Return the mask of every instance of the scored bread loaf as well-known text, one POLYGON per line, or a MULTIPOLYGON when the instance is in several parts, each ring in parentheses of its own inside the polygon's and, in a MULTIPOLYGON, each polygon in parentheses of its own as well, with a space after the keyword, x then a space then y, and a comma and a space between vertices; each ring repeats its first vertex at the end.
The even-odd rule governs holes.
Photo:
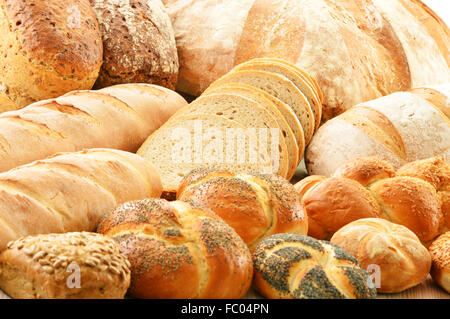
POLYGON ((125 203, 115 208, 99 225, 98 232, 114 239, 121 247, 122 253, 126 255, 131 264, 131 284, 129 292, 138 298, 187 299, 228 299, 241 298, 247 291, 251 284, 253 270, 251 256, 245 244, 232 228, 216 215, 204 207, 181 201, 168 201, 161 199, 147 199, 125 203))
POLYGON ((4 171, 25 163, 44 158, 58 152, 65 152, 78 151, 85 148, 112 148, 135 152, 150 134, 164 123, 173 114, 187 103, 180 95, 168 89, 150 84, 124 84, 97 91, 74 91, 57 98, 34 103, 20 110, 0 114, 0 171, 4 171))
POLYGON ((169 121, 151 135, 139 149, 137 154, 152 162, 160 173, 163 187, 163 198, 174 199, 178 188, 183 178, 191 171, 196 168, 213 165, 219 165, 226 169, 241 172, 252 171, 266 173, 272 173, 270 160, 265 148, 260 146, 256 132, 249 129, 235 121, 211 114, 197 114, 177 117, 169 121))
MULTIPOLYGON (((415 233, 424 245, 428 246, 432 240, 449 227, 448 223, 448 216, 450 212, 446 211, 437 189, 430 182, 415 176, 426 175, 426 165, 416 165, 418 171, 410 177, 407 173, 396 176, 394 168, 386 162, 373 157, 358 158, 348 162, 336 170, 332 177, 328 178, 321 176, 313 177, 300 181, 296 186, 297 190, 302 191, 302 202, 308 215, 309 235, 319 239, 329 239, 337 231, 348 223, 363 218, 383 218, 391 222, 405 226, 415 233), (419 168, 425 173, 420 175, 419 168)), ((430 162, 443 161, 443 159, 429 159, 430 162)))
MULTIPOLYGON (((307 148, 305 158, 305 162, 310 175, 322 175, 329 176, 335 171, 337 167, 352 159, 359 157, 375 156, 386 161, 397 168, 409 162, 441 155, 448 161, 450 157, 450 119, 440 110, 444 107, 439 107, 432 103, 437 100, 445 100, 447 107, 450 107, 450 100, 445 93, 434 92, 440 98, 432 99, 425 99, 422 93, 412 92, 399 92, 374 100, 365 102, 355 106, 339 116, 329 121, 319 128, 307 148)), ((450 89, 450 82, 440 87, 443 92, 450 89)))
POLYGON ((289 160, 285 140, 275 118, 263 107, 257 102, 241 95, 225 93, 215 93, 202 96, 177 112, 170 120, 176 119, 177 116, 183 116, 197 114, 212 114, 223 117, 237 122, 246 127, 256 129, 259 140, 267 150, 270 157, 273 171, 283 177, 286 177, 289 169, 289 160))
POLYGON ((12 242, 8 243, 7 248, 0 255, 0 288, 13 298, 18 299, 123 299, 130 284, 130 264, 125 255, 121 254, 120 247, 114 240, 96 233, 82 232, 71 232, 63 234, 47 234, 24 237, 12 242))
POLYGON ((112 85, 126 83, 150 83, 174 89, 177 80, 178 70, 178 59, 173 30, 170 20, 160 0, 135 0, 131 1, 111 0, 90 0, 97 17, 102 35, 104 50, 102 67, 95 85, 96 89, 112 85))
POLYGON ((450 81, 450 32, 445 23, 420 0, 357 0, 353 1, 335 0, 286 0, 282 2, 275 0, 203 0, 164 0, 173 24, 180 62, 180 72, 177 90, 198 96, 215 80, 228 72, 236 65, 257 57, 279 57, 297 65, 315 77, 324 93, 324 121, 328 120, 356 104, 395 92, 421 86, 446 82, 450 81))
POLYGON ((369 275, 366 271, 362 269, 359 262, 352 256, 340 247, 325 241, 320 241, 308 236, 284 233, 273 235, 263 240, 257 247, 253 254, 254 270, 254 278, 253 285, 264 297, 278 299, 367 299, 376 297, 376 289, 371 285, 369 275))
POLYGON ((149 162, 135 154, 117 150, 105 149, 92 149, 78 152, 57 154, 44 160, 37 161, 0 174, 0 250, 5 248, 8 242, 30 234, 59 233, 79 231, 94 231, 102 217, 118 204, 131 200, 135 200, 150 197, 160 197, 162 190, 161 182, 157 171, 149 162))
POLYGON ((286 232, 307 235, 307 218, 298 196, 292 184, 277 175, 248 173, 244 174, 238 174, 228 171, 215 168, 200 168, 191 172, 183 179, 177 192, 177 199, 196 203, 211 210, 225 220, 239 234, 252 252, 258 243, 265 238, 273 234, 286 232))
POLYGON ((94 12, 88 0, 49 0, 45 1, 35 0, 24 1, 2 0, 0 4, 0 32, 2 39, 0 43, 0 112, 23 107, 36 101, 56 97, 73 90, 91 89, 98 76, 102 61, 102 41, 98 23, 94 12))
POLYGON ((359 261, 363 269, 371 269, 377 272, 374 283, 378 292, 389 293, 395 293, 400 292, 415 286, 424 281, 430 272, 431 262, 431 258, 427 248, 423 246, 417 236, 407 228, 401 225, 395 224, 383 219, 377 218, 364 218, 350 223, 338 230, 332 237, 330 242, 341 247, 359 261))

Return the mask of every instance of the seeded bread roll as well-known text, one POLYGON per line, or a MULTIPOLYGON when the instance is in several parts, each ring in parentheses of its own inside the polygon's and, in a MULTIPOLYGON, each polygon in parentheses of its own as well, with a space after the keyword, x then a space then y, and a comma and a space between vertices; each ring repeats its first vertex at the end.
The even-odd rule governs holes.
POLYGON ((307 217, 299 198, 292 184, 277 175, 264 174, 238 174, 223 170, 218 170, 214 168, 201 168, 193 171, 185 177, 181 183, 177 193, 177 199, 195 202, 210 209, 225 220, 240 236, 252 252, 258 243, 265 238, 273 234, 287 232, 306 235, 308 230, 307 217))
POLYGON ((23 107, 36 101, 57 97, 69 91, 85 89, 91 89, 98 76, 102 61, 102 41, 99 26, 94 12, 88 0, 30 0, 26 1, 0 0, 0 112, 23 107))
POLYGON ((245 244, 232 228, 216 215, 207 209, 186 202, 178 201, 169 202, 162 199, 148 199, 126 203, 118 207, 107 216, 98 227, 98 232, 114 239, 121 246, 121 250, 128 258, 131 264, 131 280, 130 293, 139 298, 190 299, 241 298, 249 288, 252 280, 252 263, 251 256, 245 244))
POLYGON ((133 0, 129 1, 117 0, 90 0, 97 17, 102 35, 104 48, 103 63, 95 87, 99 88, 124 83, 150 83, 174 89, 177 81, 178 71, 178 57, 172 25, 163 5, 160 0, 133 0))
POLYGON ((0 251, 5 248, 7 242, 32 234, 56 233, 80 231, 91 231, 95 230, 103 216, 117 205, 127 201, 151 197, 160 197, 162 188, 159 175, 153 165, 136 154, 110 149, 91 149, 79 152, 56 154, 49 158, 31 163, 0 174, 0 251))
POLYGON ((37 235, 25 237, 9 243, 6 249, 0 255, 0 288, 13 298, 24 299, 115 299, 124 298, 130 283, 130 264, 126 257, 120 253, 120 247, 114 240, 96 233, 82 232, 71 232, 73 233, 37 235))
POLYGON ((264 297, 276 299, 367 299, 376 297, 376 289, 369 284, 370 280, 368 273, 362 269, 358 261, 352 256, 339 247, 326 241, 320 241, 307 236, 291 234, 277 234, 264 239, 257 247, 253 255, 254 269, 254 286, 264 297))
POLYGON ((377 291, 385 293, 395 293, 403 291, 419 284, 425 280, 429 273, 431 265, 431 258, 427 248, 423 246, 417 236, 407 228, 401 225, 395 224, 383 219, 377 218, 369 218, 358 220, 350 223, 338 230, 331 238, 331 242, 341 247, 356 258, 361 264, 364 269, 370 269, 370 267, 377 267, 372 269, 377 272, 378 278, 374 277, 378 280, 377 291))
POLYGON ((450 232, 446 232, 433 242, 429 249, 431 255, 432 261, 431 275, 435 282, 441 287, 449 293, 450 293, 450 232))

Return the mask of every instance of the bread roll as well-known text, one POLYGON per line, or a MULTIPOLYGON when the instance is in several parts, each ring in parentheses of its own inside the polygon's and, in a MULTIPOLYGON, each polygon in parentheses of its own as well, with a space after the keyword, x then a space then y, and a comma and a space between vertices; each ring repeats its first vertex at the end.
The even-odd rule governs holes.
POLYGON ((273 235, 263 240, 257 247, 253 255, 254 267, 254 286, 264 297, 276 299, 367 299, 376 297, 376 289, 371 286, 369 274, 361 268, 359 263, 356 259, 341 248, 326 241, 319 241, 311 237, 286 233, 273 235))
POLYGON ((135 154, 116 150, 102 149, 93 149, 74 153, 57 154, 49 158, 31 163, 0 174, 0 252, 8 242, 30 234, 57 233, 95 230, 102 217, 117 205, 130 200, 135 200, 150 197, 160 197, 162 190, 160 178, 155 168, 147 161, 135 154))
POLYGON ((95 87, 100 88, 123 83, 150 83, 173 89, 177 81, 178 71, 178 57, 172 25, 163 5, 160 0, 135 0, 131 1, 111 0, 90 0, 97 17, 102 35, 104 48, 103 63, 95 87))
POLYGON ((38 235, 25 237, 9 243, 8 248, 0 254, 0 288, 13 298, 24 299, 120 299, 124 297, 130 284, 130 264, 126 257, 120 253, 120 247, 114 240, 96 233, 80 232, 70 232, 72 233, 38 235))
POLYGON ((331 238, 331 242, 341 247, 350 254, 354 256, 361 264, 362 268, 367 270, 373 268, 373 276, 378 286, 376 287, 378 292, 387 293, 395 293, 403 291, 419 284, 425 280, 429 273, 431 265, 431 258, 429 252, 421 243, 419 239, 412 231, 405 227, 379 218, 366 218, 351 222, 337 231, 331 238))
POLYGON ((88 0, 49 0, 45 1, 35 0, 24 1, 2 0, 0 4, 0 32, 2 39, 0 43, 0 112, 23 107, 33 102, 56 97, 72 90, 91 89, 98 75, 102 62, 102 41, 98 23, 94 12, 88 0))
POLYGON ((126 203, 118 207, 107 216, 98 227, 98 232, 112 238, 121 245, 121 250, 128 258, 131 264, 131 280, 130 293, 138 298, 190 299, 241 298, 250 286, 252 278, 252 262, 250 253, 244 243, 234 230, 220 218, 209 210, 186 202, 178 201, 169 202, 162 199, 148 199, 126 203))
POLYGON ((432 261, 431 275, 435 282, 441 287, 449 293, 450 293, 450 232, 446 232, 433 242, 429 249, 431 255, 432 261))
MULTIPOLYGON (((373 156, 386 161, 396 169, 409 162, 436 156, 443 156, 446 160, 450 160, 450 120, 432 100, 424 98, 423 95, 412 92, 398 92, 387 96, 359 104, 321 126, 314 136, 306 151, 305 161, 309 174, 330 176, 338 167, 355 158, 373 156)), ((442 91, 449 90, 450 82, 438 88, 442 91)), ((445 98, 448 107, 450 107, 450 99, 445 98)))
POLYGON ((68 152, 79 151, 85 148, 111 148, 135 152, 150 134, 162 125, 173 114, 187 103, 181 96, 174 92, 158 86, 147 84, 124 84, 97 91, 74 91, 57 98, 34 103, 20 110, 0 114, 0 171, 5 171, 14 167, 44 158, 58 152, 68 152))
POLYGON ((276 175, 264 175, 248 173, 238 174, 214 168, 200 168, 188 174, 181 183, 177 193, 177 199, 194 202, 210 209, 225 220, 240 236, 252 252, 258 243, 265 238, 273 234, 286 232, 307 235, 308 225, 306 215, 294 187, 287 181, 276 175))

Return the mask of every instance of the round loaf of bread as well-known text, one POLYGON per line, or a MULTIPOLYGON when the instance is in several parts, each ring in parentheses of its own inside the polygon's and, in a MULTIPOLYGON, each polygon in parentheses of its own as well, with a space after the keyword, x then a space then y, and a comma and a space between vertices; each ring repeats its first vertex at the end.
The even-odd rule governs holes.
POLYGON ((133 0, 129 1, 115 0, 90 0, 98 19, 103 39, 104 50, 102 67, 95 87, 100 88, 123 83, 150 83, 174 89, 177 81, 179 64, 173 28, 170 19, 167 14, 161 0, 133 0))
POLYGON ((16 108, 23 107, 36 101, 56 97, 73 90, 90 89, 96 80, 102 63, 102 41, 99 26, 94 12, 88 0, 49 0, 45 1, 37 0, 22 1, 2 0, 0 4, 0 112, 16 108))
POLYGON ((359 262, 352 256, 339 247, 326 241, 319 241, 311 237, 286 233, 271 236, 263 240, 257 247, 253 255, 253 260, 255 269, 254 280, 254 287, 264 296, 268 298, 299 299, 316 299, 320 298, 331 299, 342 299, 346 298, 357 299, 375 298, 376 290, 372 285, 369 274, 361 268, 359 262))
POLYGON ((201 168, 193 171, 184 178, 177 193, 177 199, 195 202, 210 209, 225 220, 240 235, 251 251, 255 249, 256 245, 264 238, 274 234, 287 232, 301 234, 306 234, 308 229, 306 214, 301 204, 300 199, 292 184, 275 174, 265 174, 247 173, 237 174, 213 168, 201 168))
POLYGON ((446 232, 433 242, 429 249, 431 256, 432 260, 431 275, 435 282, 441 287, 449 293, 450 293, 450 232, 446 232))
POLYGON ((0 288, 12 298, 25 299, 113 299, 124 298, 130 283, 130 264, 126 257, 120 253, 120 247, 114 240, 96 233, 84 232, 72 232, 63 234, 49 234, 24 237, 8 244, 6 249, 0 255, 0 288))
POLYGON ((389 293, 395 293, 400 292, 417 285, 424 281, 429 273, 431 265, 431 258, 427 248, 423 246, 419 239, 414 233, 404 226, 392 223, 386 220, 379 218, 368 218, 358 220, 350 223, 337 231, 331 239, 331 242, 341 247, 346 251, 357 258, 363 268, 370 271, 374 280, 375 286, 378 292, 389 293))
POLYGON ((232 298, 241 298, 247 291, 252 281, 252 262, 250 253, 245 244, 232 228, 219 217, 209 210, 186 202, 178 201, 169 202, 162 199, 147 199, 139 201, 129 202, 118 207, 102 221, 98 228, 98 232, 110 237, 119 243, 122 251, 128 258, 131 264, 131 280, 130 293, 137 298, 197 299, 232 298))

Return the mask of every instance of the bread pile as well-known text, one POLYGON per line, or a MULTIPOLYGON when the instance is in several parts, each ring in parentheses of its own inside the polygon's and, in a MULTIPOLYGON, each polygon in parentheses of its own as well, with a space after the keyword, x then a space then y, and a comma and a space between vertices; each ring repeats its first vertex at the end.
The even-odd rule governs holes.
POLYGON ((157 164, 162 178, 164 191, 168 198, 173 198, 183 176, 193 169, 203 165, 225 165, 228 169, 275 173, 289 180, 293 175, 302 157, 305 147, 320 124, 322 94, 315 80, 299 68, 283 60, 272 58, 263 58, 249 61, 237 66, 230 72, 213 83, 203 95, 179 111, 163 126, 149 137, 137 153, 157 164), (242 137, 242 142, 234 142, 233 131, 241 132, 235 135, 242 137))
POLYGON ((170 20, 160 0, 143 1, 95 0, 31 0, 27 1, 1 0, 0 5, 0 112, 21 108, 36 101, 57 97, 70 91, 90 89, 96 84, 96 88, 125 83, 151 83, 174 89, 178 74, 178 58, 174 35, 170 20))
POLYGON ((390 163, 394 168, 398 168, 406 163, 435 156, 442 156, 450 162, 450 82, 436 86, 427 86, 404 92, 397 92, 387 96, 358 104, 347 111, 324 124, 317 132, 309 145, 305 155, 305 161, 309 174, 330 176, 338 167, 348 161, 358 157, 375 156, 390 163))
POLYGON ((308 235, 320 239, 330 239, 334 233, 347 224, 360 218, 383 218, 394 223, 405 226, 415 233, 422 242, 428 246, 436 237, 450 228, 449 219, 450 212, 449 205, 450 165, 441 157, 431 158, 410 163, 395 171, 393 167, 386 162, 373 157, 355 159, 338 168, 331 177, 317 176, 310 176, 295 185, 300 194, 308 216, 309 226, 308 235))

